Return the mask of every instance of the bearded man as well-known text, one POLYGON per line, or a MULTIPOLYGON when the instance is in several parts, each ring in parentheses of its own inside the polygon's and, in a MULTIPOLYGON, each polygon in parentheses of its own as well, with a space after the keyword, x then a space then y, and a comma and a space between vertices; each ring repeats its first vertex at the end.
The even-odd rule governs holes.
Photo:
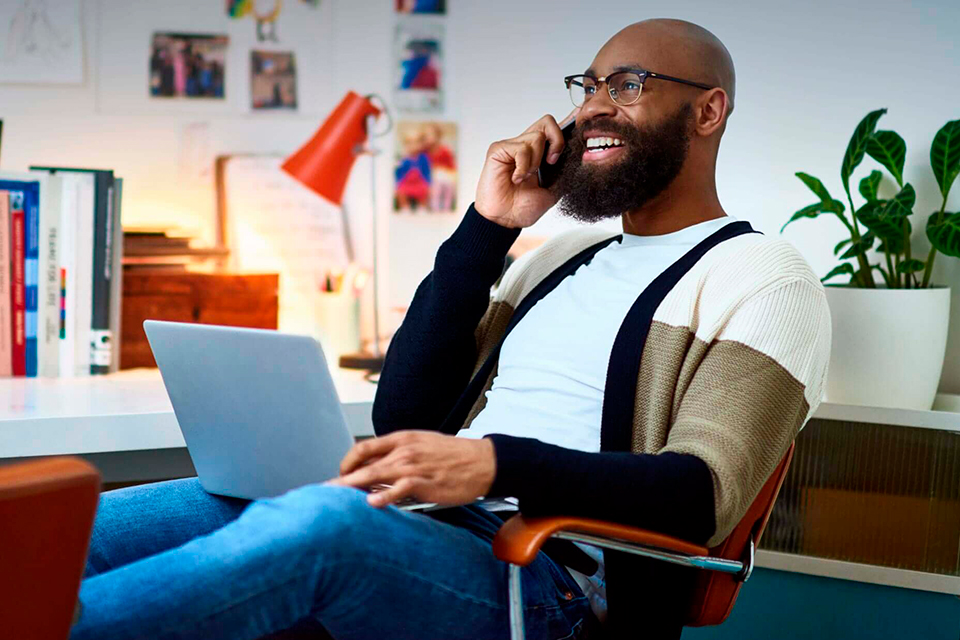
MULTIPOLYGON (((554 117, 544 116, 521 135, 490 146, 472 205, 458 228, 438 250, 434 270, 422 283, 388 351, 374 407, 376 438, 357 444, 342 461, 340 478, 251 504, 205 494, 194 479, 106 493, 99 512, 80 600, 85 609, 72 638, 286 638, 508 639, 507 566, 492 555, 490 542, 503 518, 473 503, 482 496, 513 497, 527 515, 573 515, 639 526, 712 546, 726 538, 820 402, 830 347, 830 319, 822 286, 804 259, 783 240, 768 238, 723 212, 714 175, 719 145, 734 103, 734 67, 719 39, 697 25, 673 20, 651 20, 628 26, 605 44, 586 72, 564 78, 575 104, 576 127, 567 143, 554 117), (491 298, 508 250, 521 231, 559 201, 560 212, 585 222, 620 217, 623 234, 586 229, 560 235, 512 265, 491 298), (452 507, 427 514, 403 512, 392 504, 408 496, 452 507), (543 157, 563 166, 554 189, 540 188, 536 173, 543 157), (358 490, 380 483, 392 488, 371 495, 358 490)), ((679 637, 686 574, 615 554, 602 555, 569 545, 547 549, 523 572, 524 616, 528 638, 679 637)))

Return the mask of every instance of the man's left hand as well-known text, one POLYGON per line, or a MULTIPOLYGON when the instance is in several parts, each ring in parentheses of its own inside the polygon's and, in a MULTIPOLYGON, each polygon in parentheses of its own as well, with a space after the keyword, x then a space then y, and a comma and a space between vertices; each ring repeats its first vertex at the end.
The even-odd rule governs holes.
POLYGON ((415 496, 417 500, 448 506, 467 504, 487 494, 495 478, 496 462, 494 447, 490 440, 461 438, 428 431, 399 431, 383 437, 363 441, 351 448, 341 463, 339 477, 329 482, 336 485, 367 488, 377 484, 388 484, 392 487, 368 496, 368 501, 372 506, 383 507, 410 496, 415 496))

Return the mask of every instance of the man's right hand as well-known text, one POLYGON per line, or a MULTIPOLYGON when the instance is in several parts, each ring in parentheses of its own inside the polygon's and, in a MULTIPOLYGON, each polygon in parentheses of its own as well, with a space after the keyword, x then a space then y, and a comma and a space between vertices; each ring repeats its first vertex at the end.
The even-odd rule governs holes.
MULTIPOLYGON (((489 147, 478 184, 474 207, 481 215, 496 223, 509 228, 525 228, 534 224, 551 207, 557 202, 557 197, 550 191, 539 186, 537 172, 548 141, 550 157, 546 161, 551 164, 557 161, 565 143, 560 127, 552 115, 546 115, 532 125, 522 134, 514 138, 496 142, 489 147)), ((574 110, 563 122, 567 122, 575 116, 578 110, 574 110)))

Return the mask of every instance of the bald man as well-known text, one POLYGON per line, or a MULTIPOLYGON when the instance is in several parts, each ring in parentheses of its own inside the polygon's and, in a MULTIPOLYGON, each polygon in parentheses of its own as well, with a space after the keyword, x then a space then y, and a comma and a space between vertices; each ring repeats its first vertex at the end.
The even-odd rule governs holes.
MULTIPOLYGON (((651 20, 628 26, 605 44, 586 71, 564 78, 575 105, 575 126, 566 140, 553 116, 544 116, 519 136, 490 145, 473 203, 458 228, 438 250, 434 270, 422 283, 388 351, 373 409, 378 438, 358 443, 342 461, 340 478, 253 503, 207 495, 194 479, 113 491, 102 498, 80 600, 84 608, 72 639, 164 638, 508 639, 507 566, 492 555, 490 541, 518 505, 525 515, 576 515, 642 527, 715 547, 730 533, 819 402, 829 353, 830 325, 822 285, 791 245, 762 235, 725 213, 716 194, 715 173, 719 144, 733 106, 735 77, 731 57, 719 40, 699 26, 677 20, 651 20), (557 236, 501 274, 507 251, 520 233, 556 204, 561 213, 586 223, 619 216, 623 233, 586 229, 557 236), (410 496, 449 507, 428 513, 402 512, 393 503, 410 496), (557 182, 544 189, 537 180, 541 162, 558 166, 557 182), (380 482, 393 487, 379 494, 360 491, 380 482), (495 513, 490 497, 504 498, 495 513)), ((687 570, 563 543, 548 547, 522 572, 523 614, 527 638, 679 637, 690 580, 687 570)))

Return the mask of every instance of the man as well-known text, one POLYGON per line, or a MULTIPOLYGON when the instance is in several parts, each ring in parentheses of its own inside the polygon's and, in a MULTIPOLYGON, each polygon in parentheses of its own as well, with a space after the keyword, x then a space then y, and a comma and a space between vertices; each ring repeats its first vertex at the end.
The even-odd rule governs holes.
MULTIPOLYGON (((369 638, 508 638, 506 566, 491 555, 490 541, 502 520, 476 505, 414 515, 387 506, 408 495, 447 505, 467 505, 482 496, 513 496, 526 514, 576 514, 651 528, 700 543, 717 544, 730 532, 820 400, 830 345, 829 316, 822 287, 802 257, 786 242, 767 238, 725 214, 716 195, 715 167, 719 143, 734 101, 734 71, 728 52, 712 34, 687 22, 654 19, 629 26, 604 45, 586 73, 566 79, 576 105, 576 128, 567 145, 554 118, 544 117, 519 136, 490 146, 473 204, 455 234, 439 248, 434 271, 421 285, 387 356, 373 412, 379 438, 360 443, 343 460, 339 479, 250 504, 206 495, 194 480, 147 486, 104 495, 80 598, 84 611, 73 638, 258 638, 285 630, 300 637, 369 638), (509 269, 491 301, 489 292, 516 237, 555 204, 559 193, 561 211, 584 221, 621 216, 623 235, 582 231, 557 237, 509 269), (535 171, 546 154, 548 163, 564 162, 555 192, 539 188, 535 171), (370 496, 354 489, 387 482, 393 488, 370 496)), ((529 638, 585 638, 603 618, 606 637, 678 635, 685 575, 617 556, 586 555, 575 548, 560 547, 540 555, 524 572, 524 616, 529 638)))

